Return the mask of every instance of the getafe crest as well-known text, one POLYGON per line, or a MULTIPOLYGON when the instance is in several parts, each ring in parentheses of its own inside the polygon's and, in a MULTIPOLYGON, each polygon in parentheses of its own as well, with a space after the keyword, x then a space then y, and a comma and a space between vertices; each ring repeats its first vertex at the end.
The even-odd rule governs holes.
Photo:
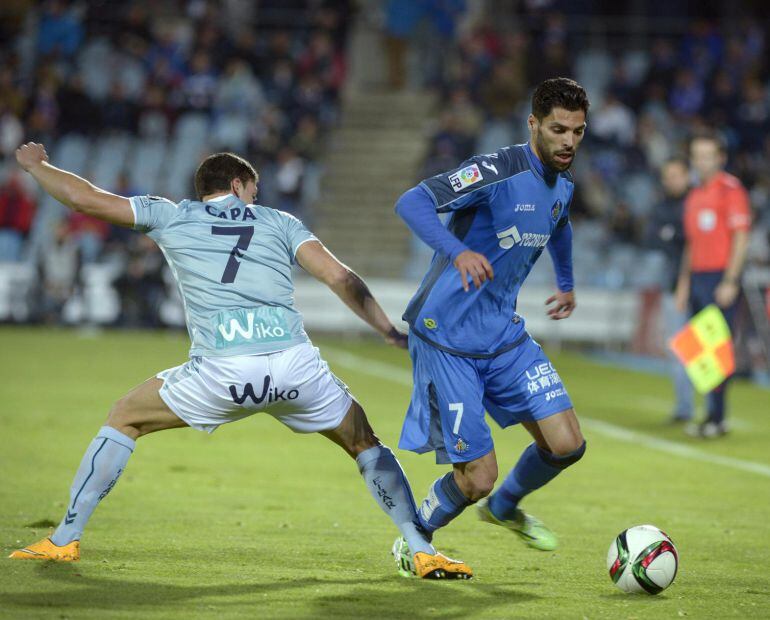
POLYGON ((469 446, 468 442, 461 438, 458 438, 454 447, 455 449, 458 453, 462 453, 468 450, 469 446))
POLYGON ((555 221, 557 220, 562 209, 562 204, 560 200, 557 200, 552 207, 551 214, 553 220, 555 221))

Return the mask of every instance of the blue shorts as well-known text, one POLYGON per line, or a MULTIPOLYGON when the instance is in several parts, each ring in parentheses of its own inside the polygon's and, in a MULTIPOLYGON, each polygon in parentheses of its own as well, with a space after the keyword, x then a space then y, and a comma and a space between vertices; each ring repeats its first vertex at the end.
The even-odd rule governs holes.
POLYGON ((522 422, 539 420, 572 408, 572 404, 559 376, 538 343, 529 337, 518 347, 490 359, 477 359, 449 354, 409 334, 409 350, 413 365, 413 394, 400 437, 399 448, 421 453, 435 450, 437 463, 469 462, 485 455, 494 448, 490 429, 485 420, 485 409, 501 428, 522 422))

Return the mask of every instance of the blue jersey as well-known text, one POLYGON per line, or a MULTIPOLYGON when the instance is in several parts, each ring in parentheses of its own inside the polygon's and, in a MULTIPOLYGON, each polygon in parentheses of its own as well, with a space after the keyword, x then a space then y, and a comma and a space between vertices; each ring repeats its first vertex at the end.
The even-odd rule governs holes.
POLYGON ((554 233, 560 228, 568 225, 568 208, 575 188, 569 172, 558 173, 545 168, 527 143, 503 148, 492 154, 474 156, 456 170, 434 176, 420 183, 420 187, 430 195, 439 213, 452 212, 447 229, 470 249, 487 257, 494 269, 494 281, 487 281, 478 291, 472 284, 469 292, 463 290, 459 273, 448 256, 438 252, 433 256, 431 265, 417 292, 410 302, 403 317, 416 335, 430 344, 449 353, 480 358, 496 356, 520 344, 526 336, 523 319, 515 312, 519 289, 554 233))

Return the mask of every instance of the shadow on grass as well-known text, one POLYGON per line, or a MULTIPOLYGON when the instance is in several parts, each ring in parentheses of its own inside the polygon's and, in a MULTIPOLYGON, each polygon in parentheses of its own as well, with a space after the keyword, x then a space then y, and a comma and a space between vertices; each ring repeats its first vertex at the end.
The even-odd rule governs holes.
POLYGON ((304 578, 236 582, 211 585, 181 585, 168 583, 114 579, 90 576, 71 564, 45 563, 36 568, 36 577, 55 584, 57 589, 37 592, 30 586, 27 590, 0 594, 0 607, 5 610, 78 610, 133 611, 141 615, 141 610, 208 605, 212 608, 259 608, 261 614, 271 609, 278 613, 304 610, 311 616, 365 617, 414 618, 417 609, 422 615, 459 616, 483 613, 484 609, 521 604, 539 599, 538 595, 516 589, 516 585, 498 585, 480 581, 462 582, 424 582, 416 580, 404 580, 395 576, 379 581, 369 578, 354 577, 334 579, 304 578))

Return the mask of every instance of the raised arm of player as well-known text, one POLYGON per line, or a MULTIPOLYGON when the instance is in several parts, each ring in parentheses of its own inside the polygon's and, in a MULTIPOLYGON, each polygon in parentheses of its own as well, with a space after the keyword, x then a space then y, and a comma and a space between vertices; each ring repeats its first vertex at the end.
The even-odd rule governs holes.
POLYGON ((383 336, 387 343, 402 348, 407 348, 407 337, 394 326, 372 294, 363 280, 353 271, 341 262, 320 242, 313 240, 300 245, 296 253, 296 260, 300 266, 317 279, 325 284, 356 314, 383 336))
POLYGON ((134 226, 134 218, 129 199, 103 190, 95 186, 88 181, 74 174, 58 168, 48 163, 48 156, 43 145, 30 142, 16 150, 16 159, 21 167, 30 174, 45 191, 57 200, 71 209, 113 224, 129 227, 134 226))
POLYGON ((555 269, 558 291, 546 300, 546 306, 551 305, 546 312, 553 320, 561 320, 569 317, 576 307, 572 261, 572 224, 566 220, 558 226, 549 240, 548 247, 555 269))

